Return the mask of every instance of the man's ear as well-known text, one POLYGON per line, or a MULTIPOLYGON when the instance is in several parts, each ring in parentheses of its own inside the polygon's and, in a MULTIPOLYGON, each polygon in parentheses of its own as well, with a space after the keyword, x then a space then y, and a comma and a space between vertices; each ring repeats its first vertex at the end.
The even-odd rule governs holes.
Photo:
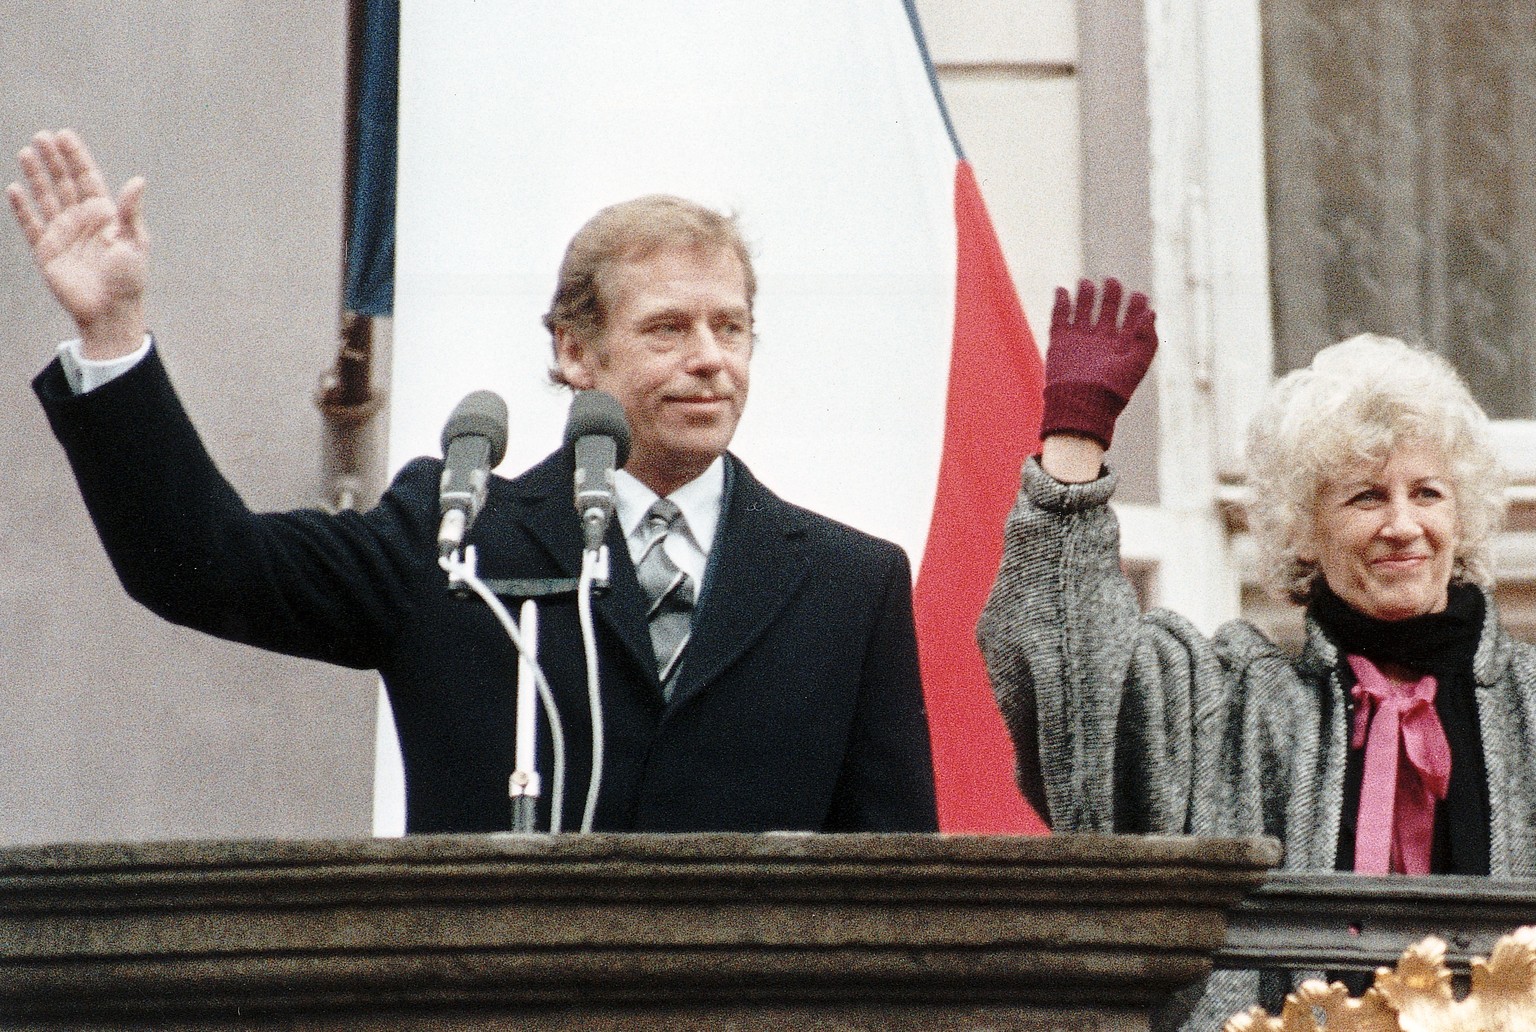
POLYGON ((554 331, 557 364, 564 379, 573 388, 579 390, 591 389, 594 385, 592 367, 596 364, 593 349, 569 326, 559 326, 554 331))

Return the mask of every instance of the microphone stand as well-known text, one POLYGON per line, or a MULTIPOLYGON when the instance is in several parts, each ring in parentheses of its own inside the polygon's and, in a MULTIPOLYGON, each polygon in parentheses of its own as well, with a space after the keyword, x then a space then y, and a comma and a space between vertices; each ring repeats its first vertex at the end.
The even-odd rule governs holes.
MULTIPOLYGON (((579 624, 581 629, 586 671, 591 729, 592 755, 588 789, 580 829, 583 833, 592 831, 601 787, 605 756, 605 734, 595 627, 592 609, 592 592, 605 590, 609 585, 611 569, 607 544, 600 543, 594 548, 583 549, 581 576, 577 579, 545 578, 492 580, 484 582, 495 594, 526 599, 525 608, 533 599, 573 594, 577 595, 579 624)), ((519 772, 515 769, 510 790, 514 803, 514 830, 516 826, 517 800, 528 791, 527 782, 517 780, 519 772)), ((536 779, 536 772, 529 767, 526 772, 536 779)), ((530 654, 519 645, 520 652, 525 658, 530 654)))
POLYGON ((536 602, 531 598, 524 601, 520 611, 519 629, 522 640, 529 645, 528 651, 519 653, 516 705, 516 739, 514 768, 509 779, 509 792, 512 802, 512 831, 517 832, 534 832, 537 805, 541 792, 541 783, 536 763, 537 721, 535 671, 537 667, 538 615, 536 602))
POLYGON ((476 553, 473 544, 439 559, 439 565, 447 572, 449 589, 457 594, 476 594, 492 611, 519 654, 518 696, 516 713, 515 768, 509 777, 513 831, 534 831, 534 818, 542 784, 535 765, 536 711, 524 684, 532 683, 550 725, 553 749, 553 766, 550 831, 561 831, 565 768, 565 741, 563 727, 552 691, 536 659, 537 621, 535 598, 575 592, 579 582, 569 579, 481 580, 476 573, 476 553), (520 629, 499 597, 500 593, 526 599, 522 608, 523 625, 520 629))

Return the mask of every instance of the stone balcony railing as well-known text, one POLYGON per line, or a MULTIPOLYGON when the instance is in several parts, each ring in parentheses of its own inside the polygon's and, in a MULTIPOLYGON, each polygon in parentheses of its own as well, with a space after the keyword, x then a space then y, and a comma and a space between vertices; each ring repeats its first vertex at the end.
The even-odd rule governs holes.
POLYGON ((0 849, 0 1028, 8 1032, 277 1029, 287 1032, 518 1029, 550 1030, 693 1029, 769 1030, 1146 1029, 1150 1012, 1171 993, 1218 967, 1366 972, 1387 965, 1430 934, 1446 940, 1448 966, 1461 972, 1505 933, 1536 920, 1536 882, 1444 877, 1415 879, 1273 873, 1280 851, 1273 841, 1096 836, 706 835, 425 836, 396 840, 96 844, 0 849))
POLYGON ((106 844, 0 850, 0 1027, 10 1032, 47 1029, 305 1030, 627 1029, 1146 1029, 1149 1010, 1174 990, 1207 973, 1225 937, 1224 912, 1260 884, 1280 853, 1274 841, 1070 836, 1047 838, 896 835, 418 836, 400 840, 106 844))

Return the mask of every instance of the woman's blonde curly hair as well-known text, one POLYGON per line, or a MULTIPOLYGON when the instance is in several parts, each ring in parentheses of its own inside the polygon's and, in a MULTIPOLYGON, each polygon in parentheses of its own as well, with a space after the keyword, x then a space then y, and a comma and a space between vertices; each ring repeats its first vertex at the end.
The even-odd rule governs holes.
POLYGON ((1458 511, 1458 540, 1454 556, 1453 579, 1487 586, 1492 584, 1491 541, 1503 518, 1506 476, 1492 446, 1488 418, 1449 363, 1437 355, 1389 337, 1363 333, 1318 352, 1310 367, 1289 373, 1275 384, 1249 430, 1247 454, 1254 498, 1249 517, 1258 548, 1260 580, 1274 593, 1302 605, 1309 602, 1320 573, 1317 563, 1300 559, 1299 550, 1312 539, 1318 494, 1327 482, 1380 466, 1396 446, 1433 446, 1444 459, 1458 511))

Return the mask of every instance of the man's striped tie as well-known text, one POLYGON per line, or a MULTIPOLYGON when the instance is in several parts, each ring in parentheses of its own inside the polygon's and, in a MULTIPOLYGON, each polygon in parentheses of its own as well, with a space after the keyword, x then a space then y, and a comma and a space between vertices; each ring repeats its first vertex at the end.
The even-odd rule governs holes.
POLYGON ((648 509, 644 521, 647 533, 645 550, 636 566, 637 579, 649 600, 647 617, 664 697, 670 699, 674 679, 690 634, 695 598, 695 589, 691 578, 676 567, 662 546, 670 531, 686 526, 678 505, 662 497, 648 509))

